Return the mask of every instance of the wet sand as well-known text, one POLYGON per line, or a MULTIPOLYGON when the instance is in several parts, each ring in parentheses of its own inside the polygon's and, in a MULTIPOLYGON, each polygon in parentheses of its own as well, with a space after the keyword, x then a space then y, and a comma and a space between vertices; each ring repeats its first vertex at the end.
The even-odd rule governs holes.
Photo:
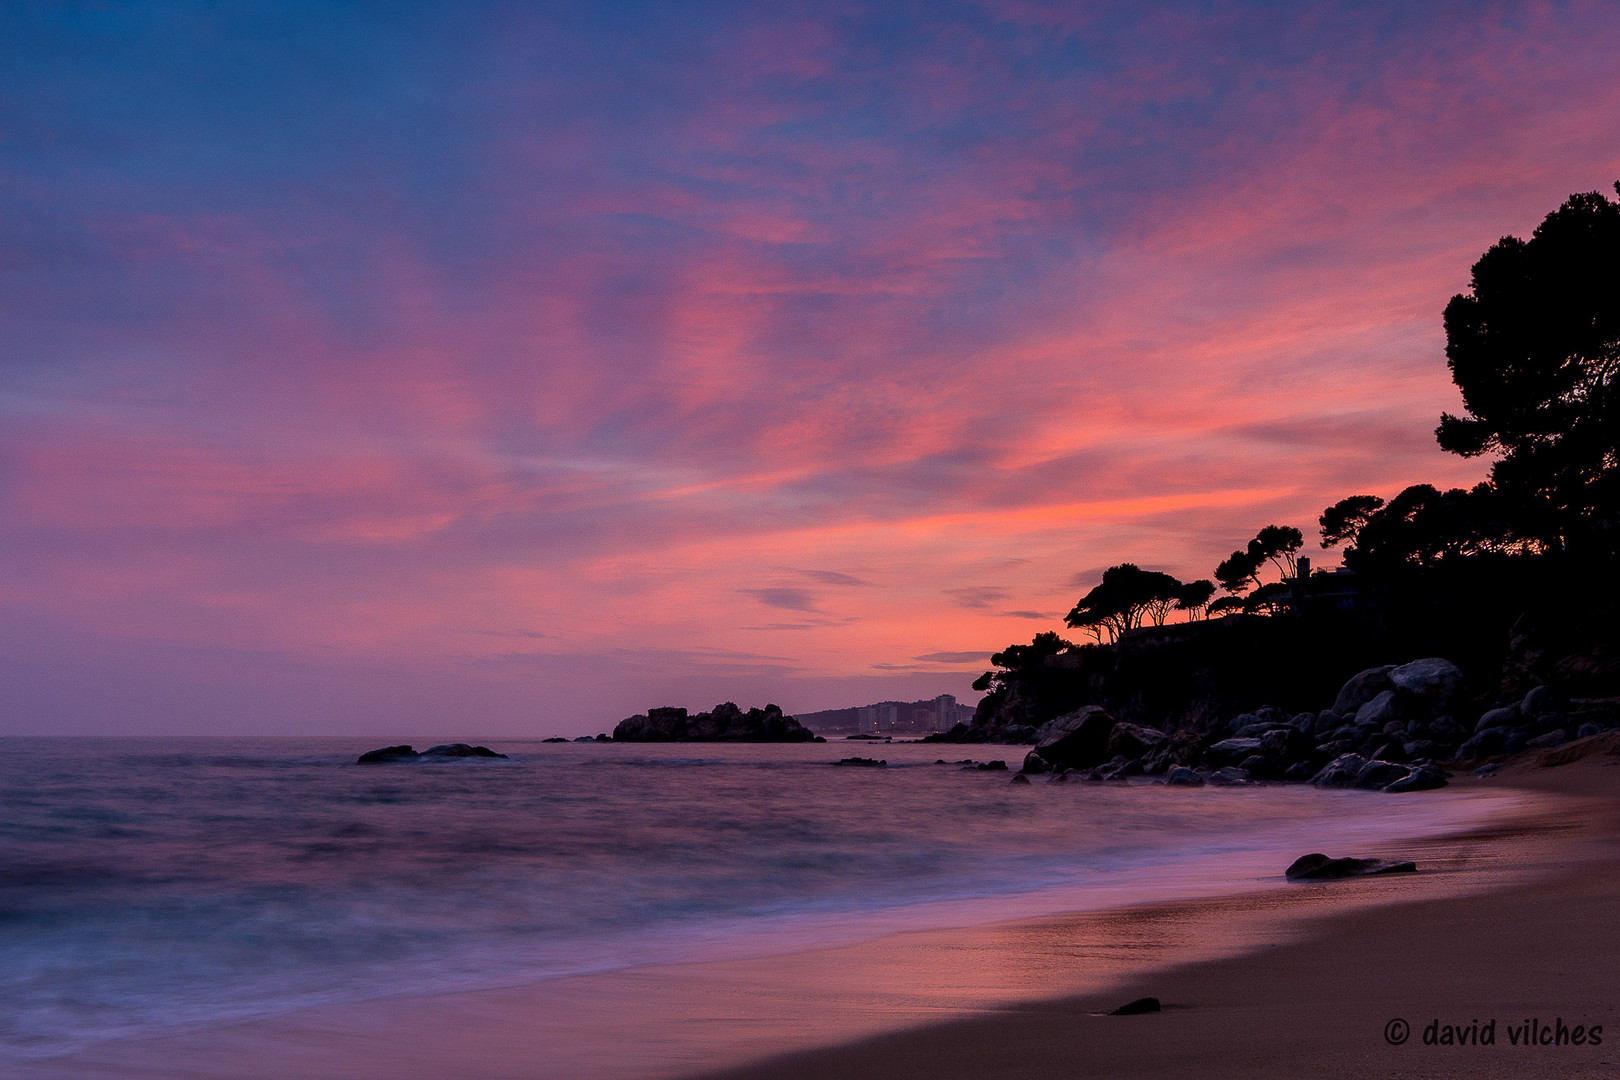
POLYGON ((859 945, 762 958, 652 967, 492 991, 373 1001, 176 1035, 114 1042, 19 1069, 17 1077, 131 1078, 320 1077, 611 1078, 722 1075, 733 1078, 892 1077, 1275 1076, 1596 1076, 1620 1074, 1620 935, 1620 758, 1605 752, 1559 768, 1513 767, 1502 778, 1468 783, 1519 786, 1532 794, 1511 819, 1459 836, 1405 841, 1368 854, 1416 859, 1420 873, 947 930, 897 934, 859 945), (1508 1046, 1506 1027, 1528 1019, 1605 1027, 1602 1046, 1508 1046), (1433 1019, 1460 1025, 1497 1018, 1497 1046, 1424 1047, 1422 1029, 1433 1019), (1131 1018, 1092 1015, 1148 993, 1166 1002, 1162 1013, 1131 1018), (1384 1025, 1398 1016, 1411 1026, 1410 1042, 1389 1046, 1384 1025))
POLYGON ((1110 991, 1027 1003, 998 1012, 715 1073, 714 1080, 776 1080, 866 1076, 891 1078, 1224 1077, 1613 1077, 1620 1070, 1620 740, 1602 736, 1587 758, 1550 767, 1557 750, 1482 783, 1510 784, 1549 795, 1535 811, 1497 832, 1483 831, 1452 853, 1454 876, 1491 884, 1486 892, 1452 893, 1439 873, 1401 882, 1325 884, 1306 888, 1352 906, 1300 926, 1304 934, 1231 957, 1182 965, 1130 979, 1110 991), (1145 994, 1161 998, 1164 1012, 1135 1016, 1096 1015, 1145 994), (1369 908, 1354 905, 1371 888, 1395 903, 1369 908), (1603 1029, 1601 1045, 1590 1041, 1594 1025, 1603 1029))

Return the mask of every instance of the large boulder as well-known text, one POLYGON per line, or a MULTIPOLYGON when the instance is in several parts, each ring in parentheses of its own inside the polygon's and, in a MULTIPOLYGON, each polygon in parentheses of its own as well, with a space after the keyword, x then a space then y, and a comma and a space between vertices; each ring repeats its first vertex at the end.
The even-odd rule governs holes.
POLYGON ((1397 695, 1392 689, 1380 692, 1360 707, 1355 714, 1355 725, 1372 725, 1376 728, 1381 728, 1391 721, 1399 719, 1403 714, 1397 695))
POLYGON ((1140 758, 1166 742, 1168 736, 1161 730, 1121 721, 1115 725, 1109 735, 1104 751, 1109 757, 1123 756, 1129 759, 1140 758))
POLYGON ((1489 710, 1482 714, 1475 728, 1476 733, 1495 728, 1505 728, 1517 725, 1521 717, 1519 705, 1515 704, 1489 710))
POLYGON ((1392 664, 1362 671, 1347 681, 1340 690, 1331 711, 1340 716, 1354 715, 1362 706, 1384 691, 1394 689, 1389 676, 1394 669, 1392 664))
POLYGON ((1359 788, 1382 789, 1406 777, 1410 771, 1404 764, 1375 759, 1365 763, 1357 773, 1354 785, 1359 788))
POLYGON ((1220 741, 1211 746, 1207 753, 1209 763, 1215 767, 1234 765, 1248 757, 1264 752, 1263 739, 1256 737, 1232 738, 1220 741))
POLYGON ((1047 763, 1075 768, 1091 768, 1109 759, 1108 747, 1109 739, 1116 725, 1115 719, 1102 707, 1087 706, 1049 721, 1038 730, 1035 750, 1047 763))
POLYGON ((1460 697, 1465 689, 1464 676, 1455 664, 1442 658, 1426 658, 1393 668, 1387 675, 1395 689, 1407 695, 1423 699, 1433 705, 1447 703, 1460 697))
POLYGON ((1355 785, 1358 776, 1368 760, 1354 753, 1347 753, 1337 757, 1326 765, 1311 778, 1311 783, 1319 787, 1350 787, 1355 785))

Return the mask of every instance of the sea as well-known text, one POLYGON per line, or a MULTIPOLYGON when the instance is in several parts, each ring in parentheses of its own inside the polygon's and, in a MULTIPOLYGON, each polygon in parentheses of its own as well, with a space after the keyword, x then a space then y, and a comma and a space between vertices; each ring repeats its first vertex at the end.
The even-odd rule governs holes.
POLYGON ((0 740, 0 1063, 65 1055, 106 1040, 155 1035, 394 995, 495 988, 686 960, 757 956, 860 941, 890 933, 1284 886, 1280 871, 1299 853, 1374 854, 1392 838, 1461 832, 1504 808, 1501 795, 1450 790, 1395 796, 1292 785, 1188 789, 1152 784, 1010 783, 1010 773, 962 765, 1001 757, 1016 771, 1022 749, 918 744, 560 744, 511 738, 482 740, 509 757, 357 766, 356 756, 384 743, 372 738, 13 738, 0 740), (883 769, 833 765, 851 754, 886 759, 883 769))

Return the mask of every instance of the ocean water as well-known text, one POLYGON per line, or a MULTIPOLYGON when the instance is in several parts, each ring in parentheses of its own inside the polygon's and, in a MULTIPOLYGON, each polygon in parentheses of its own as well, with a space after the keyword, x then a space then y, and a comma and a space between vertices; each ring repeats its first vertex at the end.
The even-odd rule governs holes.
POLYGON ((1301 852, 1372 853, 1382 839, 1458 831, 1500 809, 1502 797, 1444 791, 1398 796, 1281 786, 1238 790, 1009 782, 1009 774, 934 764, 936 758, 1004 756, 1016 768, 1019 749, 837 743, 786 746, 555 744, 509 739, 487 740, 512 760, 354 766, 377 739, 7 739, 0 748, 0 1062, 64 1054, 101 1040, 192 1028, 323 1004, 498 986, 661 962, 775 953, 891 932, 1279 885, 1281 868, 1301 852), (830 762, 852 753, 889 759, 886 770, 834 768, 830 762))

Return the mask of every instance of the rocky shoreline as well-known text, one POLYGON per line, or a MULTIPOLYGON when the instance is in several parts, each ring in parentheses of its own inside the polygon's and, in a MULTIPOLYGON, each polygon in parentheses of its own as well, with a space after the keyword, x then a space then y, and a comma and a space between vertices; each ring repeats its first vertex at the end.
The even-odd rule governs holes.
POLYGON ((1019 774, 1106 781, 1158 775, 1172 786, 1233 785, 1277 781, 1308 782, 1320 787, 1364 788, 1396 793, 1444 787, 1454 767, 1529 749, 1544 749, 1620 727, 1620 699, 1564 700, 1543 685, 1533 688, 1521 699, 1481 708, 1468 695, 1462 670, 1446 659, 1430 658, 1362 670, 1344 683, 1330 708, 1290 715, 1270 706, 1242 712, 1223 720, 1194 722, 1170 731, 1116 719, 1104 707, 1092 705, 1064 713, 1041 725, 963 726, 927 741, 1031 745, 1019 774))

